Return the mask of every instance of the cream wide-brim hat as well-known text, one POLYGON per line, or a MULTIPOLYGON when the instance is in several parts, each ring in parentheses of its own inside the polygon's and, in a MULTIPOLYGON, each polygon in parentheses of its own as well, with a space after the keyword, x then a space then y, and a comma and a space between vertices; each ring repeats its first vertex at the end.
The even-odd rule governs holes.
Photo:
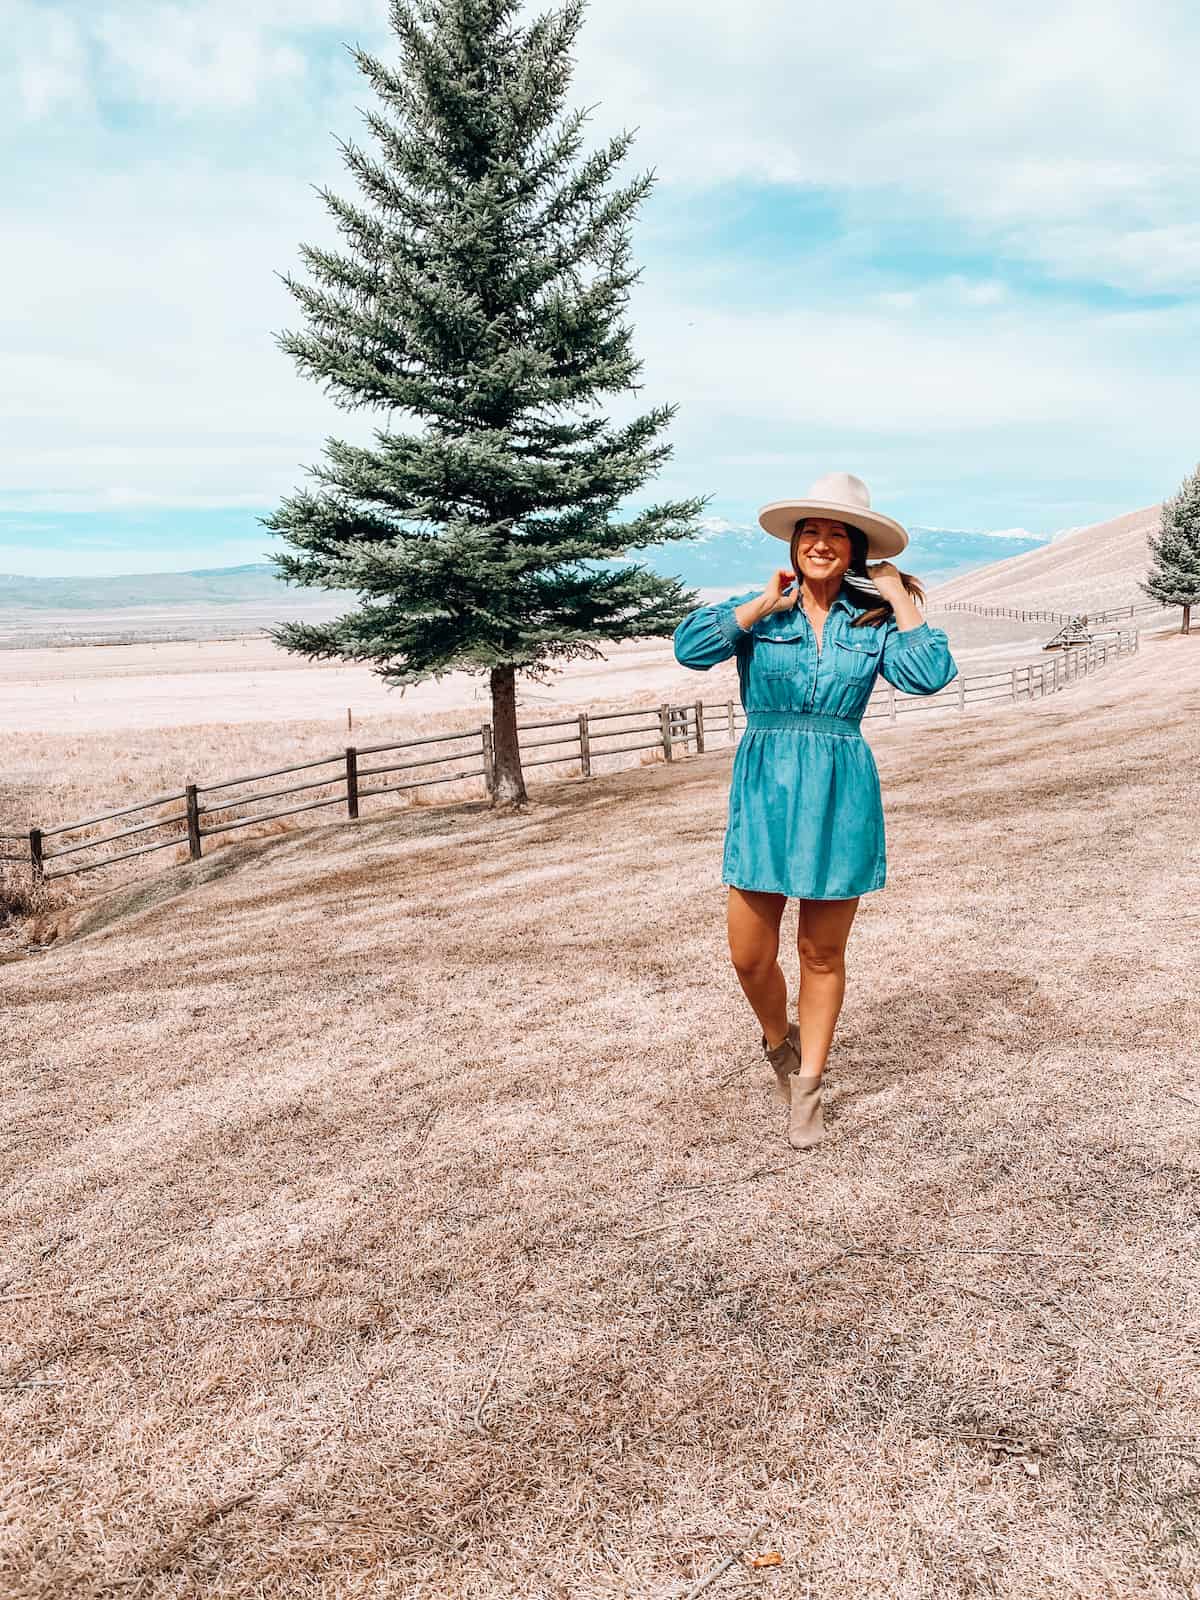
POLYGON ((838 472, 824 475, 813 483, 803 498, 773 502, 761 508, 758 515, 758 523, 765 531, 790 544, 795 522, 806 517, 821 517, 847 522, 859 528, 868 540, 868 558, 886 559, 898 554, 908 545, 909 537, 903 526, 893 519, 870 509, 870 495, 866 484, 854 475, 838 472))

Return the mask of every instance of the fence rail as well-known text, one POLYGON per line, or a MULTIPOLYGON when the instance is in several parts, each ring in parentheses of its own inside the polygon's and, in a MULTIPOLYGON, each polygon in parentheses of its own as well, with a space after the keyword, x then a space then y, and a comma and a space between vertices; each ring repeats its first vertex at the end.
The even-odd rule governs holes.
MULTIPOLYGON (((191 860, 201 858, 204 840, 311 810, 339 805, 355 820, 362 799, 481 777, 487 794, 495 794, 494 734, 490 722, 474 729, 358 747, 288 766, 202 783, 187 782, 181 790, 70 823, 0 835, 0 845, 22 844, 24 854, 0 853, 0 861, 29 866, 35 880, 49 881, 93 871, 165 849, 186 847, 191 860), (439 768, 465 760, 477 763, 466 770, 430 771, 409 781, 364 786, 363 780, 439 768), (326 775, 264 790, 248 791, 247 786, 324 767, 336 769, 326 775), (362 757, 405 754, 425 747, 466 746, 364 767, 362 757), (325 790, 315 798, 266 812, 253 809, 262 803, 325 790), (151 835, 147 843, 111 854, 96 854, 138 835, 151 835), (141 815, 143 820, 95 836, 78 835, 141 815), (53 865, 81 854, 86 858, 63 867, 53 865), (145 815, 167 808, 169 815, 145 815)), ((579 714, 559 719, 517 724, 523 769, 544 764, 577 763, 581 779, 591 778, 603 758, 654 749, 669 763, 679 755, 704 754, 710 739, 719 735, 724 748, 735 743, 747 720, 740 702, 697 702, 579 714), (570 729, 557 737, 522 740, 521 734, 570 729), (558 753, 525 760, 526 751, 562 746, 558 753)), ((1132 629, 1067 653, 958 678, 933 696, 909 696, 880 680, 865 710, 864 721, 896 721, 911 714, 941 710, 963 713, 972 706, 1038 700, 1138 649, 1138 631, 1132 629)))
POLYGON ((1155 601, 1104 610, 1083 610, 1074 612, 1040 609, 1018 609, 959 601, 937 601, 936 597, 930 597, 930 609, 965 612, 976 615, 1026 621, 1069 622, 1080 616, 1090 624, 1130 620, 1137 616, 1163 612, 1172 608, 1155 601))

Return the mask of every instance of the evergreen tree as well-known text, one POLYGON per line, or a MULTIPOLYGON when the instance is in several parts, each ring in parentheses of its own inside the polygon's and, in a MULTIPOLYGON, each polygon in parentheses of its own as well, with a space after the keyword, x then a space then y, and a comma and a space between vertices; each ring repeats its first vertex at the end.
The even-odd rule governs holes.
POLYGON ((1190 608, 1200 602, 1200 465, 1183 483, 1175 496, 1163 503, 1158 534, 1148 540, 1153 562, 1146 582, 1140 585, 1146 594, 1167 605, 1179 605, 1183 607, 1182 633, 1190 633, 1190 608))
POLYGON ((357 592, 361 606, 326 624, 284 623, 273 635, 284 647, 311 657, 369 660, 387 683, 404 685, 454 669, 487 673, 490 683, 498 804, 524 804, 526 797, 517 741, 515 674, 536 674, 553 658, 600 657, 599 642, 669 634, 699 597, 637 564, 590 570, 581 561, 618 558, 631 549, 692 536, 706 497, 667 501, 621 521, 613 515, 672 453, 658 438, 679 407, 664 404, 616 427, 598 410, 598 398, 640 388, 631 328, 620 319, 639 271, 631 267, 629 223, 654 181, 652 172, 616 187, 613 173, 633 142, 628 131, 580 159, 586 110, 561 113, 585 0, 575 0, 518 27, 519 0, 390 0, 390 24, 400 44, 395 67, 356 47, 351 52, 379 102, 362 114, 379 154, 337 141, 364 198, 354 204, 320 190, 344 243, 343 252, 300 246, 313 283, 283 280, 305 314, 308 331, 278 336, 302 373, 323 383, 342 409, 368 408, 390 414, 368 449, 329 438, 312 486, 293 493, 265 523, 295 551, 272 558, 286 581, 357 592), (423 425, 420 432, 391 431, 395 413, 423 425))

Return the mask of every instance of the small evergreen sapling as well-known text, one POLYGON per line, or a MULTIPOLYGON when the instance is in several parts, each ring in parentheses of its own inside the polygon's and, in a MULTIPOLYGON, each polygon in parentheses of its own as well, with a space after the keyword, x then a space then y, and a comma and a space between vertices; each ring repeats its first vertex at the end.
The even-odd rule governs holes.
POLYGON ((1152 562, 1146 581, 1140 585, 1146 594, 1167 605, 1179 605, 1183 608, 1182 633, 1190 633, 1190 609, 1200 602, 1200 465, 1183 483, 1175 496, 1165 501, 1162 508, 1159 532, 1148 539, 1152 562))
POLYGON ((497 804, 526 802, 516 731, 516 672, 539 673, 552 658, 600 657, 599 643, 670 634, 698 596, 637 564, 588 569, 579 562, 619 558, 630 549, 694 536, 706 497, 666 501, 619 521, 616 511, 671 455, 660 436, 678 408, 664 404, 615 426, 597 409, 600 398, 640 388, 631 328, 620 320, 638 271, 630 263, 629 221, 654 181, 651 173, 614 187, 614 171, 633 141, 627 132, 580 159, 586 110, 560 115, 585 5, 576 0, 518 27, 519 0, 391 0, 390 21, 400 47, 394 67, 356 47, 351 52, 379 102, 363 114, 378 154, 338 141, 363 197, 354 204, 321 190, 345 245, 341 251, 301 246, 312 283, 283 278, 307 320, 307 331, 280 335, 280 346, 345 409, 368 408, 388 415, 368 448, 329 438, 312 486, 291 494, 264 523, 293 549, 273 558, 284 580, 356 592, 361 604, 329 623, 285 623, 273 632, 279 644, 310 657, 369 661, 389 684, 407 685, 452 670, 487 672, 491 695, 497 804), (414 420, 422 431, 392 431, 414 420))

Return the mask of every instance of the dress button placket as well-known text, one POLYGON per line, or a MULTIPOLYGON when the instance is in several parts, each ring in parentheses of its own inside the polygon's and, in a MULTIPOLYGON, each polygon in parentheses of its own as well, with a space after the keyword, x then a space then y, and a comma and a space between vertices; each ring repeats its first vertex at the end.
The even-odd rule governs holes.
POLYGON ((818 640, 815 629, 805 610, 804 615, 805 623, 810 634, 815 651, 815 665, 810 677, 807 694, 802 709, 807 712, 812 710, 815 705, 817 690, 823 652, 822 643, 818 640))

